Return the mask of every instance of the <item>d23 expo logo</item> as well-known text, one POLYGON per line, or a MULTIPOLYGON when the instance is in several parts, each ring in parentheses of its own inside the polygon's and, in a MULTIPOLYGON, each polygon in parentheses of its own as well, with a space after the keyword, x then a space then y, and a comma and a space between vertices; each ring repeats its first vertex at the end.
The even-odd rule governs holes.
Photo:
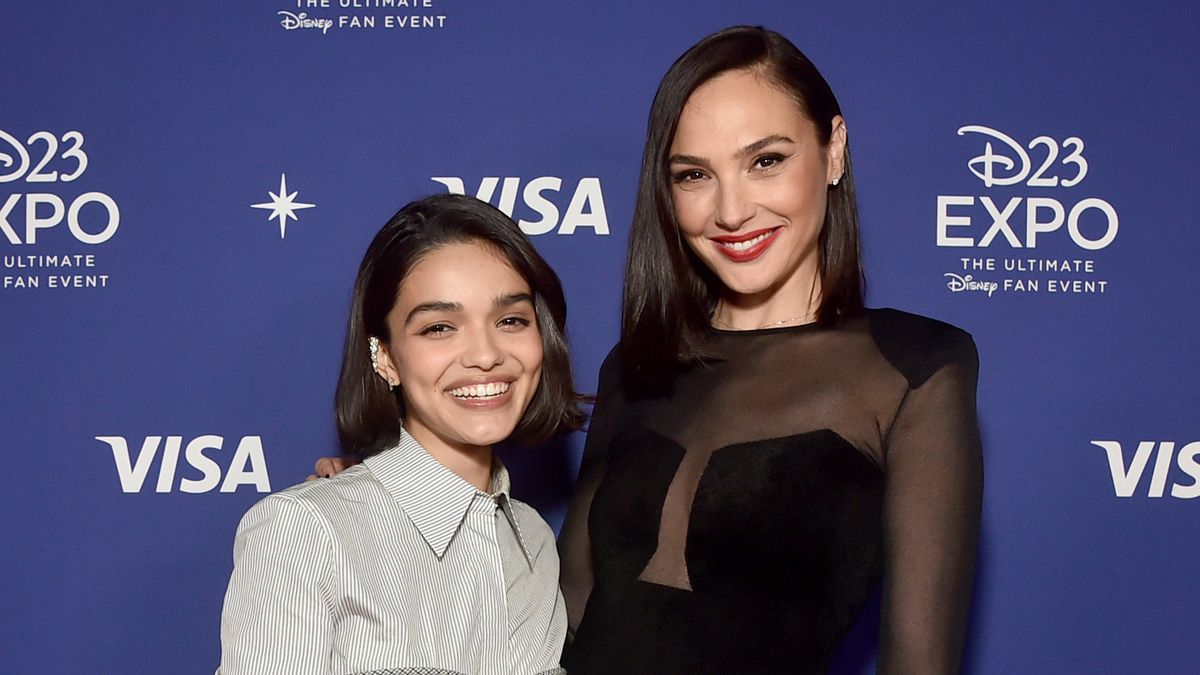
POLYGON ((119 205, 107 193, 76 188, 90 165, 83 132, 73 130, 58 134, 40 130, 22 139, 0 129, 0 236, 4 240, 2 289, 91 289, 108 287, 109 275, 101 272, 92 248, 108 242, 117 232, 121 221, 119 205))
POLYGON ((967 125, 956 130, 959 136, 983 140, 982 151, 965 162, 968 170, 982 183, 983 195, 938 195, 936 214, 936 244, 939 248, 968 249, 956 257, 952 271, 943 275, 951 293, 967 292, 990 297, 998 293, 1105 294, 1109 282, 1099 274, 1094 253, 1108 248, 1116 240, 1120 225, 1118 213, 1109 201, 1086 193, 1081 187, 1090 170, 1084 139, 1073 135, 1060 140, 1043 134, 1024 144, 1002 132, 985 126, 967 125))

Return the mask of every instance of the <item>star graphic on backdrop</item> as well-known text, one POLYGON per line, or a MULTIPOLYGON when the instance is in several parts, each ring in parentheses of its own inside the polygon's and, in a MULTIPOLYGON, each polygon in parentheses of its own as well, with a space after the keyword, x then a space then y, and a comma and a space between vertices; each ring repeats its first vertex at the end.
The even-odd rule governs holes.
POLYGON ((315 204, 293 202, 299 191, 287 192, 286 174, 281 174, 280 188, 278 193, 268 191, 272 201, 266 203, 252 204, 251 208, 271 209, 272 213, 268 216, 268 220, 279 218, 281 239, 285 238, 287 218, 299 221, 294 211, 315 207, 315 204))

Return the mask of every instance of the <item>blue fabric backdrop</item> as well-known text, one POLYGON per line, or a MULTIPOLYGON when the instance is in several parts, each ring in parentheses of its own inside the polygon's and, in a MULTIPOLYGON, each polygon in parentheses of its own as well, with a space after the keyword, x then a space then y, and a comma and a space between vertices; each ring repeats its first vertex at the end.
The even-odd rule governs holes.
MULTIPOLYGON (((209 673, 217 661, 219 615, 237 519, 263 493, 302 480, 316 457, 335 452, 331 405, 351 281, 369 237, 406 200, 455 187, 511 209, 564 279, 579 386, 591 391, 599 363, 616 338, 621 272, 646 115, 659 77, 678 54, 704 34, 735 23, 762 23, 791 37, 824 70, 846 111, 863 215, 870 303, 936 316, 973 332, 982 356, 980 394, 987 476, 983 539, 965 669, 977 673, 1145 673, 1193 671, 1200 592, 1197 301, 1193 277, 1200 236, 1195 209, 1200 15, 1194 3, 1001 3, 983 7, 775 2, 457 2, 450 0, 213 0, 187 3, 66 1, 6 4, 0 11, 0 412, 8 479, 0 501, 9 523, 0 562, 6 585, 0 652, 5 672, 209 673)), ((508 452, 518 492, 558 526, 583 443, 580 436, 540 450, 508 452)), ((870 671, 875 619, 869 612, 838 661, 841 672, 870 671)))

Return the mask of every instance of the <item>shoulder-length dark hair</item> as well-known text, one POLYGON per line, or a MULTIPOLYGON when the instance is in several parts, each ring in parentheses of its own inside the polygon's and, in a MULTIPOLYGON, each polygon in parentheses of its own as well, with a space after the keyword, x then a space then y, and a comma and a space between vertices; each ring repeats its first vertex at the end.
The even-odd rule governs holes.
MULTIPOLYGON (((662 79, 651 108, 631 232, 622 305, 621 350, 627 373, 639 378, 666 375, 680 363, 704 358, 711 313, 722 289, 721 283, 682 241, 674 214, 669 171, 669 153, 684 104, 698 87, 724 72, 751 68, 793 98, 801 114, 815 125, 822 147, 831 141, 833 118, 842 112, 831 88, 809 59, 785 37, 761 27, 737 26, 712 34, 691 47, 672 65, 662 79)), ((821 293, 816 319, 822 326, 862 311, 862 278, 854 181, 848 148, 844 156, 844 173, 838 185, 830 188, 823 227, 819 237, 821 293)))
POLYGON ((514 431, 513 438, 530 444, 543 441, 560 431, 582 427, 581 396, 575 392, 565 334, 566 304, 559 278, 513 221, 493 206, 469 196, 442 194, 411 202, 398 211, 374 237, 361 263, 354 286, 341 369, 335 397, 336 420, 342 451, 364 458, 394 445, 399 439, 404 408, 401 391, 393 391, 372 369, 368 343, 371 336, 388 343, 390 336, 386 318, 395 303, 402 282, 417 263, 430 252, 448 244, 469 241, 482 241, 495 249, 530 286, 543 350, 543 364, 537 391, 514 431))

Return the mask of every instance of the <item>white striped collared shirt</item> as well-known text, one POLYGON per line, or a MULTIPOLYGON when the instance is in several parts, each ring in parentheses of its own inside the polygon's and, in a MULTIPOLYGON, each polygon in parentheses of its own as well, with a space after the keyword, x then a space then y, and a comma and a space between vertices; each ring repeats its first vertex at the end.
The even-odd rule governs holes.
POLYGON ((404 430, 397 445, 334 477, 296 485, 262 499, 241 520, 234 544, 234 568, 226 595, 221 624, 222 658, 219 673, 230 675, 245 673, 346 673, 512 675, 557 672, 566 628, 565 610, 558 586, 559 565, 552 531, 531 506, 509 498, 509 477, 503 465, 495 461, 491 495, 481 492, 435 460, 404 430))

